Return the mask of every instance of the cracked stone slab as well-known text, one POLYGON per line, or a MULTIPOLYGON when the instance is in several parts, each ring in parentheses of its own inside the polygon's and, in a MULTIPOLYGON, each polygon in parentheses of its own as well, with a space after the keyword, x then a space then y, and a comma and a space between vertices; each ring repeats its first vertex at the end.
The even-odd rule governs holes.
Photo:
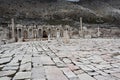
MULTIPOLYGON (((71 42, 67 44, 62 44, 54 40, 49 43, 46 41, 35 41, 20 43, 11 44, 3 46, 0 47, 2 47, 0 51, 4 51, 4 52, 0 54, 0 63, 3 63, 1 64, 0 65, 0 78, 6 78, 5 80, 7 80, 7 78, 6 77, 14 78, 17 74, 22 75, 23 79, 17 79, 20 80, 58 80, 75 80, 78 78, 70 78, 70 75, 75 74, 79 79, 80 80, 94 80, 92 79, 99 80, 118 80, 120 79, 119 75, 120 71, 120 67, 119 55, 116 55, 116 52, 120 52, 120 43, 119 45, 120 39, 94 39, 81 39, 75 40, 77 39, 71 39, 71 42), (29 74, 24 75, 24 71, 25 73, 27 71, 31 73, 32 74, 28 77, 30 78, 24 78, 29 74), (61 69, 61 68, 65 68, 69 69, 68 73, 65 69, 64 71, 66 71, 66 75, 61 69), (6 58, 11 58, 7 60, 6 58), (21 74, 18 73, 21 71, 21 74), (17 70, 15 69, 19 69, 19 71, 17 70), (20 68, 20 69, 18 68, 19 66, 20 68), (17 73, 15 72, 18 71, 17 73)), ((19 78, 20 78, 20 76, 16 76, 19 78)))
POLYGON ((22 64, 26 63, 31 62, 31 58, 32 60, 31 55, 24 55, 24 56, 21 63, 22 64))
POLYGON ((27 79, 31 79, 31 72, 17 72, 14 78, 12 79, 14 80, 27 79))
POLYGON ((0 60, 0 64, 3 64, 9 62, 12 58, 13 57, 9 57, 5 58, 1 58, 0 60))
POLYGON ((120 79, 120 73, 112 73, 114 74, 110 74, 120 79))
POLYGON ((108 75, 109 76, 96 75, 98 76, 93 76, 96 78, 94 79, 101 80, 120 80, 116 78, 108 75))
POLYGON ((96 79, 92 77, 85 73, 78 75, 79 79, 82 80, 96 80, 96 79))
POLYGON ((45 69, 47 80, 68 80, 66 76, 64 75, 60 69, 54 66, 45 66, 45 69))
POLYGON ((55 58, 53 58, 53 60, 55 63, 57 67, 62 68, 68 66, 66 64, 57 57, 55 58))
POLYGON ((80 68, 78 66, 71 64, 67 64, 68 67, 73 71, 79 70, 80 68))
POLYGON ((68 80, 79 80, 77 76, 68 68, 61 68, 61 69, 65 75, 70 79, 68 80))
POLYGON ((11 80, 11 78, 9 77, 0 77, 0 80, 11 80))
POLYGON ((87 71, 92 71, 94 70, 84 65, 78 65, 82 70, 87 71))
POLYGON ((67 58, 63 58, 63 60, 66 64, 70 64, 71 62, 71 60, 67 58))
POLYGON ((7 71, 0 71, 0 77, 9 76, 15 74, 17 72, 14 70, 9 70, 7 71))
POLYGON ((43 64, 40 58, 41 57, 32 57, 32 63, 33 67, 39 67, 43 66, 43 64))
POLYGON ((1 70, 5 71, 10 70, 16 70, 20 67, 18 66, 6 66, 1 70))
POLYGON ((51 59, 50 57, 46 56, 41 56, 41 60, 44 66, 45 65, 46 66, 55 65, 55 64, 51 59))
POLYGON ((33 73, 31 75, 33 80, 45 80, 46 79, 45 75, 46 77, 45 72, 45 71, 44 67, 41 67, 37 68, 33 68, 31 72, 33 73))
POLYGON ((31 62, 27 62, 29 63, 21 64, 20 67, 20 71, 31 71, 32 67, 31 66, 31 62))

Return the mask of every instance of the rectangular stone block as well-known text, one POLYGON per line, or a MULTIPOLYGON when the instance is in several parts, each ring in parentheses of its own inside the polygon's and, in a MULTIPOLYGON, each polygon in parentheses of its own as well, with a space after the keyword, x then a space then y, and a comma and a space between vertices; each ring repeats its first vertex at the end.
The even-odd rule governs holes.
POLYGON ((48 80, 68 80, 66 76, 64 75, 60 69, 54 66, 45 66, 45 70, 47 77, 46 75, 47 79, 48 80))
POLYGON ((68 80, 79 80, 77 76, 68 68, 61 68, 61 69, 65 75, 70 79, 68 80))
POLYGON ((32 71, 32 79, 35 80, 45 80, 46 79, 45 75, 45 71, 44 67, 41 67, 37 68, 33 68, 32 71))
POLYGON ((55 65, 55 64, 51 59, 50 57, 46 56, 41 56, 41 61, 45 67, 46 66, 55 65))
POLYGON ((18 72, 13 79, 14 80, 20 80, 31 79, 31 72, 18 72))
POLYGON ((96 80, 96 79, 92 77, 85 73, 78 75, 79 79, 80 80, 96 80))

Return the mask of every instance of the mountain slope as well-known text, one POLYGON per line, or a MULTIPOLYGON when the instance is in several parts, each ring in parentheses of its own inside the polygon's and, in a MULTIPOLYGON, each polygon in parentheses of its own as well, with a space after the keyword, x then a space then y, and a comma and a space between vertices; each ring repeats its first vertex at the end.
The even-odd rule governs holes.
POLYGON ((25 21, 25 19, 30 20, 35 20, 39 23, 43 22, 43 24, 68 24, 73 25, 79 22, 79 18, 82 17, 83 17, 83 21, 86 23, 107 23, 118 24, 118 23, 120 20, 120 13, 119 6, 115 6, 116 3, 118 5, 120 2, 119 0, 115 3, 115 1, 114 0, 112 4, 112 0, 80 0, 80 2, 76 3, 66 2, 68 1, 54 0, 8 0, 10 1, 4 0, 0 0, 0 15, 1 19, 0 20, 7 19, 8 19, 8 21, 13 17, 17 19, 18 22, 20 22, 20 20, 25 21))

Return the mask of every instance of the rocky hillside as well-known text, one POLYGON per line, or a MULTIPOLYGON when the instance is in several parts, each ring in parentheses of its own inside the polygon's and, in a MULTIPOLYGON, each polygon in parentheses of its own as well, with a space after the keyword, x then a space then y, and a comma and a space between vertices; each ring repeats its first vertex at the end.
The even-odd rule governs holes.
POLYGON ((44 24, 63 24, 78 25, 79 23, 79 18, 82 17, 83 17, 83 22, 89 24, 103 23, 114 24, 119 24, 120 18, 120 5, 119 7, 120 1, 118 0, 81 0, 78 2, 70 2, 62 0, 0 0, 0 23, 7 21, 9 22, 11 18, 13 18, 14 17, 18 23, 30 22, 31 24, 31 20, 33 23, 44 24))

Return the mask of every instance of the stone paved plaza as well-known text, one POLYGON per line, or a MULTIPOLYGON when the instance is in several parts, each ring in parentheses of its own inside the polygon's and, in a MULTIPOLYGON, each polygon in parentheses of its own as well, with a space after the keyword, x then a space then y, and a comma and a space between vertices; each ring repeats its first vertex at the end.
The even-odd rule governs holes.
POLYGON ((71 39, 69 44, 63 44, 63 42, 55 40, 49 41, 41 41, 23 42, 15 43, 3 45, 0 46, 0 80, 120 80, 120 39, 77 39, 75 40, 71 39))

